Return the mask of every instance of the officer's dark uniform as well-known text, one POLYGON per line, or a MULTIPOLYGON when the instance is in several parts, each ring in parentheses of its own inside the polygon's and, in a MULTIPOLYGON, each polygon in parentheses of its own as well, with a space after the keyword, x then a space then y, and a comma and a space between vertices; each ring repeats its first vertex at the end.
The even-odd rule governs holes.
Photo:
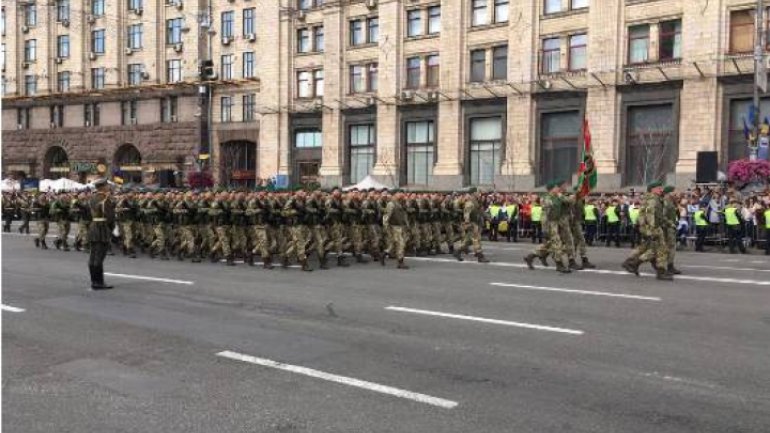
MULTIPOLYGON (((91 277, 91 286, 93 290, 98 290, 109 289, 113 287, 105 284, 104 279, 104 275, 103 264, 108 251, 112 233, 111 233, 115 218, 114 204, 106 191, 97 191, 91 198, 89 204, 92 220, 89 229, 88 238, 90 246, 90 252, 88 265, 91 277)), ((102 188, 107 185, 106 180, 100 180, 95 183, 96 188, 102 188)))

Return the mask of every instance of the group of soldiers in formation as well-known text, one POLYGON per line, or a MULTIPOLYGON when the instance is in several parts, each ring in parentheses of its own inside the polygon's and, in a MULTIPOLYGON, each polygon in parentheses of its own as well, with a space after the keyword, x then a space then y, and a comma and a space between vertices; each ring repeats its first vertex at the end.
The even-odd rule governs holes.
MULTIPOLYGON (((547 241, 523 259, 530 269, 534 269, 533 263, 536 258, 540 260, 544 266, 548 266, 547 257, 552 257, 556 264, 556 270, 563 273, 595 267, 586 257, 586 245, 583 233, 583 223, 588 207, 582 194, 567 194, 565 182, 554 181, 547 184, 548 193, 541 200, 543 214, 541 225, 547 241), (583 261, 579 264, 575 259, 577 251, 583 261)), ((639 275, 639 266, 649 261, 656 272, 656 278, 662 280, 672 280, 674 275, 682 273, 674 265, 674 260, 677 240, 676 236, 678 216, 673 187, 664 185, 660 182, 653 182, 647 186, 647 191, 635 216, 637 229, 641 240, 630 256, 622 264, 623 268, 633 274, 639 275)))
MULTIPOLYGON (((121 192, 111 197, 114 207, 114 223, 110 221, 125 256, 136 257, 138 251, 163 260, 173 257, 199 262, 206 259, 216 262, 223 260, 232 267, 239 258, 252 267, 258 255, 267 269, 272 268, 275 258, 286 268, 295 259, 304 271, 312 271, 307 257, 315 252, 321 269, 328 269, 329 254, 335 254, 338 266, 348 266, 346 255, 351 254, 358 263, 366 263, 365 254, 385 265, 387 256, 397 260, 398 268, 405 269, 404 256, 408 253, 419 255, 452 254, 460 261, 471 249, 479 262, 487 262, 481 247, 483 216, 478 195, 474 193, 449 194, 376 191, 342 191, 335 189, 330 192, 205 191, 121 192)), ((29 219, 37 220, 36 247, 47 249, 46 238, 50 222, 57 223, 58 233, 54 247, 69 251, 68 237, 72 221, 79 224, 73 247, 77 250, 87 248, 90 219, 89 192, 28 195, 19 194, 4 200, 5 206, 19 206, 22 224, 18 231, 29 233, 29 219)))

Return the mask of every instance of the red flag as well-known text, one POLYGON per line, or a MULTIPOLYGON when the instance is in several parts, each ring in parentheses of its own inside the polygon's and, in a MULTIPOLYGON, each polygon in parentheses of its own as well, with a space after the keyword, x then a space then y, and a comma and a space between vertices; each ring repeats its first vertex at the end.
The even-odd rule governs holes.
POLYGON ((582 157, 578 173, 579 173, 579 189, 578 194, 581 196, 585 196, 597 186, 597 174, 596 172, 591 143, 591 135, 589 125, 587 118, 584 118, 583 127, 583 140, 584 138, 582 157))

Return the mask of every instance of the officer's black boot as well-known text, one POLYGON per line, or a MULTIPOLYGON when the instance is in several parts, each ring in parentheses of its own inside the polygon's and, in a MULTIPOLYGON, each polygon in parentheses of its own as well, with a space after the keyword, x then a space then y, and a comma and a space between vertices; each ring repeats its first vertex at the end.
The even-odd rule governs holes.
POLYGON ((556 269, 558 272, 566 274, 567 273, 571 273, 571 270, 567 267, 565 267, 563 263, 561 261, 557 261, 556 264, 556 269))
POLYGON ((534 259, 536 258, 535 254, 530 253, 530 254, 525 257, 524 260, 530 270, 534 270, 535 269, 533 263, 534 259))
POLYGON ((583 267, 578 264, 574 259, 570 259, 569 262, 569 268, 573 270, 583 270, 583 267))
POLYGON ((587 257, 582 257, 582 268, 585 269, 595 269, 596 267, 595 265, 591 263, 587 257))
POLYGON ((476 256, 479 263, 489 263, 490 261, 485 257, 483 253, 477 253, 476 256))
POLYGON ((40 247, 40 240, 39 238, 35 238, 34 241, 35 247, 38 248, 40 247))
POLYGON ((404 263, 404 259, 400 259, 398 262, 397 268, 400 269, 409 269, 409 266, 404 263))
POLYGON ((104 281, 103 268, 99 266, 92 266, 94 267, 88 266, 91 272, 91 276, 92 284, 91 286, 92 290, 105 290, 113 288, 105 284, 104 281))
POLYGON ((679 269, 675 268, 676 267, 672 264, 669 264, 667 268, 667 273, 675 275, 678 275, 682 273, 679 269))
POLYGON ((323 256, 319 257, 319 261, 320 265, 319 264, 320 269, 326 270, 329 269, 328 264, 328 260, 325 254, 323 256))
POLYGON ((345 257, 341 255, 337 257, 337 265, 340 267, 347 267, 350 265, 345 261, 345 257))
POLYGON ((313 270, 310 266, 307 259, 305 259, 301 261, 301 270, 307 272, 312 272, 313 270))
POLYGON ((43 239, 41 241, 40 239, 41 248, 47 251, 48 247, 45 240, 43 239))

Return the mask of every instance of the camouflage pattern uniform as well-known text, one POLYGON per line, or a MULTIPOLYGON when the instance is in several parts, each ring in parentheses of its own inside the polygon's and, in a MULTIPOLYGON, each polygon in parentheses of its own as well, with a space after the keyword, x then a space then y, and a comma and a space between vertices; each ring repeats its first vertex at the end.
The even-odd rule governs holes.
POLYGON ((65 193, 65 195, 58 197, 51 203, 50 212, 51 218, 56 221, 58 230, 58 235, 55 241, 55 245, 57 249, 63 248, 64 251, 69 251, 68 239, 70 230, 69 207, 68 197, 65 193))
MULTIPOLYGON (((387 203, 382 222, 385 231, 389 233, 390 244, 387 252, 390 257, 395 257, 398 261, 398 267, 404 269, 409 268, 404 263, 404 259, 406 244, 404 233, 408 223, 408 216, 402 205, 402 198, 400 193, 387 203)), ((381 263, 385 265, 385 255, 381 255, 381 263)))

